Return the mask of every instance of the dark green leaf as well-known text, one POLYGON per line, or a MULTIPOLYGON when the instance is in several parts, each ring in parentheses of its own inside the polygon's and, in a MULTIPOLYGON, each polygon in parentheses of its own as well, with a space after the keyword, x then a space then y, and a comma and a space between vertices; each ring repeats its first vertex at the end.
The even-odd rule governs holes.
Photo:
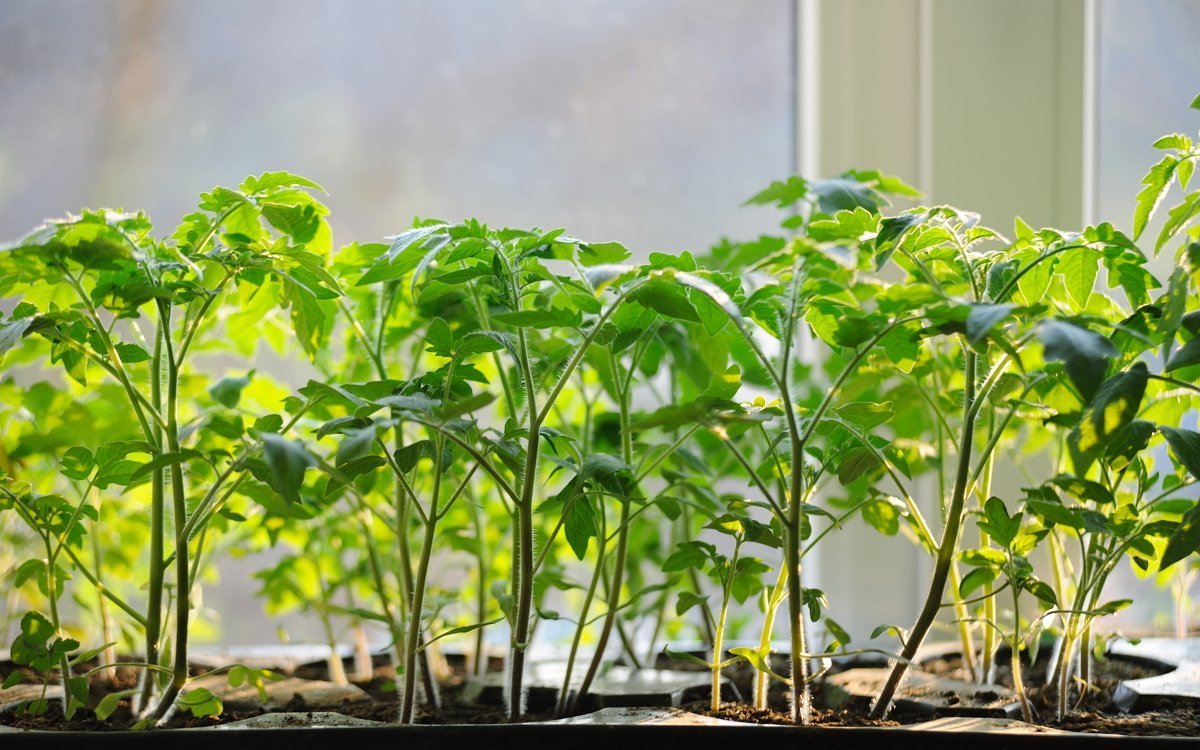
POLYGON ((1103 383, 1080 420, 1068 436, 1067 443, 1075 468, 1075 475, 1083 476, 1094 461, 1103 454, 1114 437, 1133 420, 1139 409, 1145 390, 1149 372, 1143 363, 1137 362, 1129 369, 1113 376, 1103 383))
POLYGON ((1063 361, 1068 375, 1079 390, 1086 404, 1092 400, 1103 381, 1109 358, 1116 356, 1117 351, 1110 341, 1101 335, 1062 320, 1046 320, 1038 327, 1038 335, 1044 347, 1045 357, 1052 361, 1063 361))
POLYGON ((253 371, 244 377, 225 377, 209 388, 209 392, 214 400, 228 408, 235 408, 239 402, 242 391, 249 383, 253 375, 253 371))
POLYGON ((1190 430, 1160 426, 1159 429, 1165 437, 1176 460, 1187 469, 1193 478, 1200 479, 1200 434, 1190 430))
POLYGON ((264 455, 270 474, 271 485, 281 495, 291 502, 297 503, 301 501, 299 490, 303 483, 305 470, 315 464, 312 457, 302 445, 277 435, 268 433, 262 436, 264 455))
POLYGON ((972 305, 966 320, 966 334, 969 341, 975 343, 984 338, 995 325, 1009 316, 1016 306, 1012 304, 991 304, 977 303, 972 305))

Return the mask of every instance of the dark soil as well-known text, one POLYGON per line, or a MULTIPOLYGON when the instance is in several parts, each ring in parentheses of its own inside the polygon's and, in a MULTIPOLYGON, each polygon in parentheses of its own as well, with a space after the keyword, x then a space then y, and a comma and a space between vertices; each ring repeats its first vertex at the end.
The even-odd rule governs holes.
MULTIPOLYGON (((1120 714, 1112 703, 1112 692, 1121 680, 1152 676, 1164 670, 1136 663, 1116 660, 1097 660, 1093 667, 1093 688, 1076 711, 1062 721, 1053 720, 1056 696, 1053 688, 1045 686, 1046 662, 1040 659, 1035 665, 1025 665, 1023 675, 1034 710, 1044 725, 1070 731, 1155 736, 1200 736, 1200 707, 1182 702, 1166 701, 1147 712, 1132 715, 1120 714)), ((418 708, 416 722, 423 724, 489 724, 510 723, 504 711, 494 706, 464 704, 458 699, 467 680, 464 663, 449 659, 450 676, 442 682, 442 707, 436 710, 418 708)), ((108 731, 130 729, 136 722, 126 701, 107 721, 97 720, 90 709, 81 709, 70 722, 63 719, 60 702, 53 701, 44 716, 0 715, 0 724, 26 729, 82 731, 108 731)), ((684 705, 687 710, 728 720, 761 724, 791 724, 786 687, 773 680, 767 710, 756 710, 744 702, 726 702, 714 713, 707 698, 684 705)), ((371 696, 374 701, 340 707, 338 712, 351 717, 391 723, 396 721, 399 710, 393 670, 381 664, 370 681, 354 682, 371 696)), ((884 721, 868 719, 860 708, 832 709, 814 708, 813 725, 833 727, 884 727, 918 723, 929 719, 928 714, 895 711, 884 721)), ((133 668, 119 668, 107 673, 110 679, 93 681, 91 708, 107 693, 135 686, 137 675, 133 668)), ((211 726, 261 715, 259 711, 226 712, 217 719, 197 718, 178 711, 167 724, 171 729, 211 726)), ((725 670, 741 701, 750 700, 755 673, 748 665, 740 664, 725 670)), ((967 678, 960 659, 954 656, 932 660, 923 666, 926 671, 959 679, 967 678)), ((325 664, 300 667, 294 676, 310 679, 327 679, 325 664)), ((1011 671, 1005 658, 995 674, 997 683, 1011 688, 1011 671)), ((0 663, 0 680, 16 668, 10 663, 0 663)), ((525 716, 524 721, 542 721, 555 717, 542 714, 525 716)), ((287 709, 302 712, 309 710, 300 699, 287 709)), ((657 666, 675 669, 690 668, 675 661, 657 666)), ((820 683, 814 689, 815 706, 820 706, 820 683)))
MULTIPOLYGON (((722 719, 749 723, 787 725, 792 724, 790 712, 770 708, 766 709, 755 709, 744 703, 722 703, 718 711, 712 712, 708 701, 698 701, 684 707, 690 711, 722 719)), ((873 720, 858 712, 838 710, 814 709, 812 723, 817 726, 858 727, 890 727, 912 722, 903 720, 911 717, 892 717, 882 720, 873 720)))

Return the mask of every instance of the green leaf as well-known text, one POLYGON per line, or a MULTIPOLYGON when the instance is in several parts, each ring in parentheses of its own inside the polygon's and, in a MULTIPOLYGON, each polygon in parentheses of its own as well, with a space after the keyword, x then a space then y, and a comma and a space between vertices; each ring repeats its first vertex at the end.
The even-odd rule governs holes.
POLYGON ((1173 207, 1168 213, 1168 217, 1155 243, 1155 250, 1156 254, 1192 220, 1200 211, 1200 190, 1186 196, 1183 202, 1173 207))
POLYGON ((449 358, 453 357, 455 346, 454 337, 449 325, 443 318, 434 318, 426 328, 425 341, 428 351, 440 357, 449 358))
POLYGON ((1022 515, 1019 511, 1015 516, 1009 516, 1004 503, 1000 498, 992 496, 984 503, 984 518, 978 522, 978 526, 1001 547, 1006 548, 1010 547, 1020 530, 1022 515))
POLYGON ((135 344, 119 342, 114 345, 118 355, 123 364, 135 364, 151 360, 150 354, 143 348, 135 344))
POLYGON ((1123 468, 1124 464, 1118 466, 1113 459, 1123 459, 1126 464, 1133 459, 1136 454, 1145 449, 1158 428, 1155 424, 1146 420, 1135 419, 1123 428, 1112 437, 1105 452, 1105 457, 1118 469, 1123 468))
POLYGON ((1163 558, 1158 564, 1158 570, 1166 570, 1200 548, 1200 502, 1188 510, 1166 543, 1166 547, 1163 551, 1163 558))
POLYGON ((618 264, 632 256, 632 252, 619 243, 613 242, 583 244, 579 245, 579 259, 581 264, 587 267, 602 265, 618 264))
POLYGON ((25 677, 24 673, 19 670, 15 670, 8 675, 0 687, 0 689, 7 690, 23 682, 25 677))
POLYGON ((107 693, 99 702, 94 710, 94 714, 99 720, 104 721, 108 719, 117 709, 124 698, 130 697, 137 693, 136 689, 107 693))
POLYGON ((968 599, 973 592, 995 581, 998 575, 997 570, 989 567, 976 568, 968 572, 962 579, 959 586, 959 595, 961 599, 968 599))
POLYGON ((196 688, 185 691, 178 699, 179 706, 197 718, 208 717, 217 717, 223 712, 223 704, 221 700, 206 688, 196 688))
MULTIPOLYGON (((1143 178, 1142 183, 1145 187, 1139 192, 1135 200, 1135 207, 1133 221, 1133 233, 1134 239, 1138 239, 1169 189, 1176 168, 1179 162, 1179 158, 1173 155, 1166 155, 1159 163, 1155 164, 1143 178)), ((1154 147, 1160 147, 1158 142, 1154 147)))
POLYGON ((892 401, 878 402, 853 402, 834 409, 838 416, 845 421, 863 428, 865 430, 870 430, 890 420, 895 414, 892 401))
POLYGON ((678 549, 666 559, 662 566, 663 572, 675 572, 695 568, 702 568, 709 558, 705 549, 708 545, 697 542, 686 542, 678 545, 678 549))
POLYGON ((875 262, 877 271, 882 268, 908 231, 929 217, 928 212, 919 211, 903 213, 894 217, 884 218, 880 223, 880 227, 875 239, 875 262))
POLYGON ((1058 600, 1054 591, 1049 585, 1042 581, 1032 578, 1025 580, 1023 587, 1025 590, 1032 594, 1045 606, 1051 608, 1058 608, 1058 600))
MULTIPOLYGON (((448 238, 444 236, 433 238, 435 234, 445 232, 447 228, 446 224, 435 223, 411 229, 398 235, 387 237, 392 242, 387 251, 355 284, 361 286, 379 282, 400 279, 428 263, 448 243, 448 238), (425 250, 428 242, 429 249, 425 250)), ((414 275, 414 280, 419 273, 414 275)))
POLYGON ((31 611, 24 615, 20 624, 21 635, 26 644, 37 645, 45 645, 54 634, 54 629, 50 622, 40 613, 31 611))
POLYGON ((568 543, 579 560, 583 560, 586 555, 590 539, 597 536, 598 532, 596 521, 596 514, 592 505, 587 497, 576 495, 564 503, 564 530, 568 543))
POLYGON ((372 423, 359 428, 346 430, 342 439, 338 445, 335 457, 335 465, 339 468, 350 462, 364 457, 372 452, 378 433, 378 427, 372 423))
POLYGON ((1097 504, 1111 504, 1115 502, 1115 498, 1108 488, 1097 482, 1081 478, 1064 475, 1060 475, 1050 480, 1050 484, 1060 488, 1075 497, 1085 501, 1097 504))
POLYGON ((1133 599, 1121 599, 1108 602, 1096 608, 1095 612, 1106 615, 1114 614, 1128 607, 1133 604, 1133 599))
POLYGON ((1078 423, 1069 434, 1067 440, 1068 448, 1074 464, 1076 475, 1083 476, 1095 460, 1104 454, 1111 440, 1130 424, 1138 412, 1146 387, 1148 372, 1143 362, 1137 362, 1129 369, 1113 376, 1103 383, 1078 423))
POLYGON ((1101 257, 1099 252, 1087 247, 1071 249, 1062 253, 1056 266, 1056 271, 1062 275, 1068 294, 1079 308, 1085 307, 1093 290, 1101 257))
POLYGON ((899 532, 901 518, 903 514, 904 507, 896 498, 882 497, 863 505, 862 516, 871 526, 884 535, 893 536, 899 532))
POLYGON ((262 435, 264 456, 270 472, 270 483, 277 492, 291 502, 297 503, 301 501, 299 491, 302 486, 306 469, 315 465, 315 461, 302 445, 277 435, 269 433, 262 435))
POLYGON ((1196 336, 1171 354, 1164 368, 1164 372, 1171 372, 1185 367, 1189 367, 1200 363, 1200 336, 1196 336))
POLYGON ((708 596, 701 596, 689 591, 680 591, 675 610, 677 616, 681 616, 695 606, 703 606, 707 602, 708 596))
POLYGON ((763 205, 774 204, 780 207, 785 207, 798 202, 806 198, 809 192, 808 182, 799 176, 793 176, 784 181, 774 181, 765 189, 756 194, 747 200, 744 205, 763 205))
POLYGON ((1064 362, 1067 373, 1087 403, 1092 401, 1103 380, 1109 359, 1117 355, 1116 349, 1108 339, 1096 333, 1062 320, 1046 320, 1039 325, 1037 334, 1043 345, 1046 359, 1064 362))
POLYGON ((701 319, 695 307, 689 300, 684 288, 666 281, 654 279, 643 283, 629 294, 629 298, 667 317, 700 324, 701 319))
POLYGON ((80 652, 70 659, 69 664, 73 666, 85 663, 97 658, 102 653, 107 649, 118 644, 114 641, 97 647, 80 652))
POLYGON ((865 447, 857 447, 846 452, 838 464, 837 473, 839 481, 842 485, 848 485, 876 467, 881 463, 875 452, 865 447))
POLYGON ((249 195, 253 195, 281 188, 300 187, 326 192, 319 184, 301 176, 282 171, 266 172, 259 176, 248 176, 239 187, 242 192, 249 195))
POLYGON ((1200 479, 1200 433, 1189 430, 1164 426, 1160 426, 1159 429, 1166 439, 1172 453, 1176 460, 1187 469, 1193 478, 1200 479))
POLYGON ((184 449, 178 452, 172 452, 160 454, 140 466, 128 477, 125 484, 133 484, 149 476, 156 470, 186 463, 187 461, 202 458, 202 454, 192 449, 184 449))
POLYGON ((1030 499, 1025 506, 1039 517, 1053 525, 1055 524, 1078 530, 1083 530, 1085 524, 1082 516, 1077 510, 1063 506, 1059 500, 1049 501, 1030 499))
POLYGON ((95 461, 92 452, 85 447, 76 446, 70 448, 65 452, 61 461, 62 474, 67 477, 79 481, 86 480, 95 466, 95 461))
POLYGON ((479 391, 469 396, 447 404, 436 407, 433 412, 443 420, 449 420, 464 414, 475 412, 493 402, 497 395, 489 391, 479 391))
POLYGON ((966 333, 968 340, 972 343, 976 343, 985 337, 994 326, 1009 316, 1016 306, 1012 304, 994 304, 976 303, 971 305, 971 309, 966 320, 966 333))
POLYGON ((252 371, 245 376, 241 377, 224 377, 207 390, 215 401, 228 408, 235 408, 238 404, 243 390, 249 383, 255 372, 252 371))
POLYGON ((558 308, 550 308, 539 310, 525 310, 497 313, 492 316, 492 321, 516 327, 544 329, 548 329, 561 327, 576 328, 582 325, 582 317, 579 311, 571 311, 558 308))
POLYGON ((19 565, 14 575, 13 584, 16 588, 25 584, 29 580, 37 578, 39 583, 39 587, 44 591, 47 586, 45 580, 46 564, 44 560, 39 558, 35 558, 26 561, 19 565))
POLYGON ((25 318, 0 324, 0 361, 2 361, 5 353, 19 345, 23 337, 32 325, 35 319, 31 318, 25 318))

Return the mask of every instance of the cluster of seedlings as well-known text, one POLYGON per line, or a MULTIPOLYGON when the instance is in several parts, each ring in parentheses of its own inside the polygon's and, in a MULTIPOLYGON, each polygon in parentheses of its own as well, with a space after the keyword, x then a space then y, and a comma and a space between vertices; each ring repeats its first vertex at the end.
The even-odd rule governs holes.
MULTIPOLYGON (((1178 133, 1155 143, 1165 154, 1144 179, 1130 236, 1104 222, 1075 233, 1017 223, 1008 237, 952 206, 889 208, 920 197, 900 180, 871 170, 775 183, 750 200, 785 213, 780 234, 720 243, 703 253, 636 255, 617 242, 589 242, 556 232, 421 220, 386 243, 335 247, 317 183, 278 171, 212 190, 170 236, 155 235, 145 214, 100 210, 49 222, 0 250, 0 351, 10 372, 0 384, 0 572, 8 586, 13 684, 34 674, 65 687, 61 709, 67 719, 83 708, 103 719, 125 704, 142 727, 181 711, 221 713, 220 700, 193 682, 188 638, 207 621, 201 596, 222 556, 277 547, 277 563, 260 574, 262 599, 275 611, 301 607, 320 619, 333 643, 340 627, 381 626, 389 636, 403 723, 439 697, 428 662, 446 642, 483 655, 487 636, 507 639, 505 709, 523 715, 528 650, 549 629, 570 655, 556 711, 574 712, 614 652, 638 666, 679 640, 703 638, 717 707, 722 669, 741 661, 756 670, 753 704, 764 708, 772 682, 785 683, 794 722, 810 722, 812 689, 834 656, 874 649, 890 658, 891 672, 870 711, 883 717, 920 647, 938 626, 960 641, 965 670, 983 683, 1009 653, 1015 691, 1031 720, 1021 665, 1049 632, 1058 640, 1050 670, 1061 717, 1082 700, 1105 637, 1098 621, 1131 603, 1105 598, 1106 583, 1121 564, 1164 580, 1185 580, 1200 539, 1200 433, 1183 426, 1200 396, 1200 191, 1187 192, 1200 147, 1178 133), (904 534, 932 560, 918 619, 851 635, 835 621, 837 606, 855 592, 815 589, 804 576, 808 555, 847 524, 866 522, 885 535, 904 534), (1152 244, 1175 257, 1168 277, 1155 277, 1138 242, 1172 183, 1184 190, 1152 244), (313 374, 296 389, 252 364, 272 349, 313 374), (142 678, 96 699, 92 687, 120 665, 142 678), (747 646, 725 647, 735 628, 747 646)), ((226 670, 233 683, 262 685, 272 674, 240 665, 226 670)), ((24 705, 29 714, 51 709, 45 697, 24 705)))

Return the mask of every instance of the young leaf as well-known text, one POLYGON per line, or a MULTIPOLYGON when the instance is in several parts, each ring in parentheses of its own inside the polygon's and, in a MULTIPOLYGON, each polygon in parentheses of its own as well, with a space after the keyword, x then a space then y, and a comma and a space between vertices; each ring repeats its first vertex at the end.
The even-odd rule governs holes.
POLYGON ((1178 156, 1166 155, 1159 163, 1155 164, 1143 178, 1142 183, 1145 187, 1139 192, 1135 200, 1133 231, 1134 239, 1138 239, 1169 189, 1176 168, 1179 162, 1178 156))
POLYGON ((1198 214, 1200 214, 1200 190, 1187 195, 1183 202, 1172 208, 1155 244, 1155 250, 1156 254, 1198 214))
POLYGON ((681 616, 695 606, 703 606, 707 602, 708 596, 701 596, 689 591, 680 591, 675 611, 677 616, 681 616))
POLYGON ((223 704, 221 700, 206 688, 194 688, 183 693, 178 699, 179 706, 189 712, 195 717, 199 718, 206 717, 217 717, 223 712, 223 704))

